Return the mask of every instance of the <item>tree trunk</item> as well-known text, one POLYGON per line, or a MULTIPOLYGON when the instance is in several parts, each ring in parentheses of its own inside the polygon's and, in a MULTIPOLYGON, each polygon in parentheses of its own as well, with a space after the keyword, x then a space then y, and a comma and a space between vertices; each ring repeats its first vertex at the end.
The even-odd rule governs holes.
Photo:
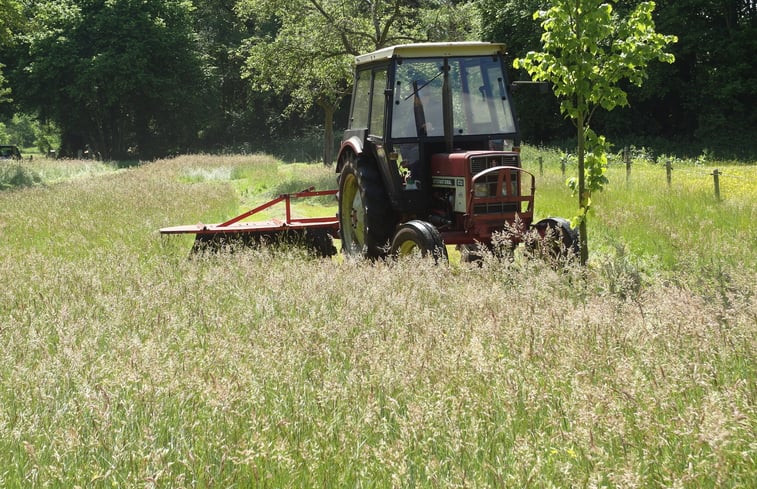
MULTIPOLYGON (((578 159, 578 192, 580 221, 579 228, 580 254, 580 264, 585 265, 588 260, 587 212, 588 202, 588 194, 585 185, 585 118, 584 114, 579 112, 577 119, 578 159)), ((583 101, 579 100, 579 107, 583 101)))
POLYGON ((61 133, 61 142, 59 150, 59 157, 68 158, 76 158, 78 150, 83 150, 84 144, 82 135, 63 126, 61 133))
POLYGON ((335 111, 335 107, 327 102, 320 105, 324 111, 324 131, 323 154, 323 164, 329 166, 333 163, 334 155, 334 145, 333 120, 335 111))

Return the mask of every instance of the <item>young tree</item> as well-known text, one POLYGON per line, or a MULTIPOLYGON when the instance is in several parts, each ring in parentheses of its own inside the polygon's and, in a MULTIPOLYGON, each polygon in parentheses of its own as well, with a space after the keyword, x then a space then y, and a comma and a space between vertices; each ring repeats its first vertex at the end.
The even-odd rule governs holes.
POLYGON ((561 100, 560 109, 577 127, 578 176, 569 180, 569 185, 578 195, 578 215, 573 221, 578 221, 581 247, 580 258, 582 265, 588 260, 587 214, 590 208, 592 192, 601 190, 607 181, 605 174, 609 144, 604 137, 591 130, 590 121, 597 108, 601 107, 608 111, 628 103, 626 92, 617 85, 625 78, 639 87, 645 78, 647 65, 654 59, 669 63, 674 61, 673 55, 665 52, 665 47, 676 40, 676 36, 657 34, 652 16, 655 6, 654 2, 641 2, 623 19, 615 13, 611 4, 600 0, 553 0, 551 9, 536 11, 533 18, 541 20, 543 52, 528 52, 525 57, 514 60, 514 68, 525 68, 534 80, 550 82, 557 97, 561 100))

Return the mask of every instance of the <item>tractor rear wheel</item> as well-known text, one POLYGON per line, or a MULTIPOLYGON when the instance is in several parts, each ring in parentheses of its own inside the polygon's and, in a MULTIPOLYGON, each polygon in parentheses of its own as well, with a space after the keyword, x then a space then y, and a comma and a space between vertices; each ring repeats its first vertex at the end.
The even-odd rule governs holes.
POLYGON ((399 227, 392 240, 391 251, 392 255, 397 257, 408 256, 418 252, 422 257, 426 257, 430 254, 438 264, 439 260, 448 261, 448 256, 446 248, 439 232, 434 226, 427 222, 419 220, 412 220, 399 227))
POLYGON ((365 157, 356 157, 350 154, 342 169, 339 181, 338 210, 342 248, 346 255, 376 258, 385 256, 394 223, 394 217, 379 173, 374 162, 365 157))

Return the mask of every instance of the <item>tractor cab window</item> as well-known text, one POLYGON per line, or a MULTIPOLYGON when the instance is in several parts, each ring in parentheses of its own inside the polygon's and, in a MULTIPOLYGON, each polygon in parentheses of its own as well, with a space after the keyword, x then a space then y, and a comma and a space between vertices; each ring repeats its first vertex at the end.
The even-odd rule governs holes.
POLYGON ((352 117, 350 121, 350 129, 368 128, 368 124, 371 81, 371 71, 367 70, 358 73, 354 88, 352 117))
POLYGON ((386 69, 378 69, 373 72, 369 69, 359 72, 356 80, 353 99, 352 117, 350 121, 350 129, 368 128, 371 136, 383 137, 384 133, 385 103, 385 95, 387 75, 386 69), (373 76, 373 91, 371 86, 373 76))
POLYGON ((392 138, 405 138, 443 136, 442 101, 442 88, 443 60, 424 60, 406 60, 397 67, 395 78, 392 124, 392 138))
MULTIPOLYGON (((506 81, 499 58, 490 56, 446 58, 449 68, 449 82, 452 98, 453 131, 455 135, 486 135, 515 133, 516 129, 506 89, 506 81)), ((442 94, 444 59, 406 59, 397 64, 393 92, 392 138, 443 137, 442 94)))
POLYGON ((374 72, 374 87, 372 97, 372 102, 370 132, 371 136, 384 137, 385 94, 387 79, 386 69, 382 69, 374 72))
POLYGON ((499 59, 490 57, 450 58, 450 80, 452 87, 454 121, 456 134, 499 134, 514 133, 516 129, 512 112, 506 89, 506 82, 499 59))

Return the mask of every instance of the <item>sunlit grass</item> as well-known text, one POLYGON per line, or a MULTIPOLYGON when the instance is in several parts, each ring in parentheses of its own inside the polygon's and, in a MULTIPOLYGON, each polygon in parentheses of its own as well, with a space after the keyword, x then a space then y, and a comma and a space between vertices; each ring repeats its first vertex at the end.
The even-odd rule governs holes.
POLYGON ((30 161, 24 160, 21 164, 39 174, 44 182, 49 184, 79 178, 87 178, 92 176, 115 171, 117 167, 116 163, 103 162, 92 160, 57 160, 45 158, 38 158, 30 161))
MULTIPOLYGON (((189 156, 61 183, 0 194, 0 341, 0 486, 5 487, 658 487, 752 487, 755 479, 755 351, 757 336, 754 269, 721 256, 726 253, 753 264, 756 251, 742 220, 754 215, 754 198, 739 200, 727 193, 719 205, 687 190, 667 186, 650 167, 648 181, 640 168, 628 190, 622 173, 598 200, 594 225, 597 256, 587 269, 556 269, 537 260, 486 261, 482 267, 436 267, 426 262, 377 263, 312 258, 299 249, 249 250, 188 258, 190 240, 156 233, 161 226, 225 219, 239 210, 245 185, 266 185, 265 199, 282 192, 328 182, 334 171, 317 165, 286 166, 263 156, 213 157, 189 156), (657 230, 683 229, 660 247, 688 244, 667 268, 650 253, 652 238, 633 238, 652 226, 657 230), (230 179, 183 180, 188 169, 232 168, 230 179), (696 256, 704 248, 718 251, 711 257, 696 256), (612 243, 626 245, 627 255, 617 253, 612 243), (688 227, 673 225, 688 215, 688 227)), ((567 215, 573 203, 556 166, 539 181, 537 213, 567 215)))

